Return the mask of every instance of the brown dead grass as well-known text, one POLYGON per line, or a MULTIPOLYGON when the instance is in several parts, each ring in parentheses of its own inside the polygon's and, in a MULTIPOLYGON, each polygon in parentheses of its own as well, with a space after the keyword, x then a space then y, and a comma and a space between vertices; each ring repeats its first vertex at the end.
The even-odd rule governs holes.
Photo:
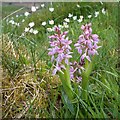
MULTIPOLYGON (((54 93, 52 89, 55 88, 60 82, 59 78, 56 76, 52 77, 52 76, 49 70, 47 70, 47 66, 45 61, 39 61, 36 65, 36 74, 34 67, 29 65, 25 66, 13 77, 11 77, 5 67, 4 66, 4 71, 2 75, 2 92, 1 90, 2 96, 2 106, 3 118, 9 117, 10 118, 21 118, 26 116, 32 107, 33 111, 33 116, 38 116, 40 115, 39 110, 46 109, 48 106, 48 97, 49 95, 52 99, 54 97, 55 91, 57 89, 54 89, 54 93), (51 91, 51 89, 52 90, 52 94, 51 91)), ((19 57, 14 49, 14 48, 11 42, 9 42, 5 44, 8 47, 4 47, 3 52, 6 52, 6 54, 11 54, 17 59, 19 59, 19 57), (14 52, 15 54, 12 53, 14 52)), ((45 117, 45 113, 41 113, 42 116, 40 117, 45 117)))

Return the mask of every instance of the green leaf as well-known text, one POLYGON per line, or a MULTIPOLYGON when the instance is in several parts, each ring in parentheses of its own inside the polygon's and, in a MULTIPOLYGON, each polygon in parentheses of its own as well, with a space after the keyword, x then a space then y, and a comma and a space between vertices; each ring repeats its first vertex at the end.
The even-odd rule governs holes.
POLYGON ((110 88, 104 84, 99 80, 93 77, 90 77, 99 83, 106 88, 111 92, 112 92, 111 88, 110 88))
POLYGON ((73 115, 75 115, 75 112, 73 104, 71 102, 68 97, 62 89, 62 98, 64 103, 71 113, 73 115))
POLYGON ((109 74, 115 76, 113 77, 117 77, 119 76, 109 71, 102 70, 105 72, 109 74))

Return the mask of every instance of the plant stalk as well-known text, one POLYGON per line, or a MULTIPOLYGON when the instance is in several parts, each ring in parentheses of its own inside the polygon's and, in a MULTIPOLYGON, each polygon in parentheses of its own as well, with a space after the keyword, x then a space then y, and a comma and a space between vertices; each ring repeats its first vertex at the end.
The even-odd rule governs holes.
POLYGON ((63 70, 63 73, 59 72, 59 76, 61 81, 64 89, 64 88, 65 92, 67 94, 70 100, 72 100, 74 98, 73 90, 72 91, 71 80, 70 80, 70 73, 69 73, 70 70, 69 70, 70 68, 69 68, 69 65, 66 65, 66 70, 63 70), (63 74, 64 73, 64 74, 63 74))
POLYGON ((90 74, 92 70, 92 62, 90 62, 86 60, 85 63, 85 70, 82 75, 82 99, 86 101, 87 101, 88 97, 88 92, 89 78, 90 74))

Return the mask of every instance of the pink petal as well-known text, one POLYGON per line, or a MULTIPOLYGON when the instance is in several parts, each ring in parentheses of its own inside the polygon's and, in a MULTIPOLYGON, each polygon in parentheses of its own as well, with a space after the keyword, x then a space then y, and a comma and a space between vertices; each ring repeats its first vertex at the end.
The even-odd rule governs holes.
POLYGON ((87 60, 91 62, 90 57, 88 56, 86 56, 87 60))

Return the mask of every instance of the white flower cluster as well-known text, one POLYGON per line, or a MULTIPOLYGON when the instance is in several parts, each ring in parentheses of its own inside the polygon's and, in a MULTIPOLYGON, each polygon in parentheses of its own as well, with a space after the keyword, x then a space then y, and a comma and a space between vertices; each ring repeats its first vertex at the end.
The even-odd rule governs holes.
MULTIPOLYGON (((48 21, 49 25, 54 25, 54 20, 50 20, 48 21)), ((42 26, 46 26, 47 23, 45 21, 41 23, 42 26)))
MULTIPOLYGON (((59 24, 58 27, 61 28, 69 28, 69 23, 72 21, 78 21, 76 22, 81 23, 83 21, 84 17, 82 15, 80 16, 75 15, 75 17, 71 12, 70 14, 69 12, 68 17, 65 18, 62 25, 59 24)), ((38 32, 38 30, 35 30, 31 27, 34 27, 35 23, 34 25, 34 22, 30 22, 32 23, 29 23, 29 27, 26 27, 24 31, 27 32, 34 33, 32 34, 37 34, 38 32)), ((55 29, 53 28, 57 25, 53 25, 55 24, 54 20, 50 20, 49 19, 48 24, 53 26, 54 27, 49 27, 45 29, 49 32, 51 32, 55 29)), ((35 12, 39 7, 32 6, 31 9, 32 12, 35 12)), ((49 7, 49 10, 51 13, 54 12, 54 8, 53 7, 49 7)), ((95 17, 94 15, 95 18, 98 17, 99 13, 99 11, 95 11, 95 17)), ((44 20, 41 24, 42 26, 46 26, 47 24, 46 20, 45 22, 44 20)), ((26 17, 30 15, 30 13, 29 12, 25 12, 24 14, 26 17)), ((102 12, 105 16, 105 14, 106 12, 104 8, 103 7, 102 12)), ((91 15, 86 16, 89 18, 87 19, 90 19, 94 16, 90 14, 91 15)), ((43 8, 45 7, 45 4, 43 4, 39 5, 43 8)), ((15 24, 14 22, 15 21, 10 21, 11 24, 15 24)), ((81 5, 77 4, 77 7, 80 8, 80 6, 81 5)), ((22 22, 26 21, 24 19, 23 18, 22 22)), ((17 25, 19 26, 19 24, 16 24, 17 25)))
POLYGON ((9 23, 13 25, 20 26, 20 23, 15 22, 14 20, 10 20, 9 23))
POLYGON ((32 6, 31 9, 32 12, 34 12, 38 9, 40 8, 37 6, 32 6))
MULTIPOLYGON (((94 18, 95 17, 99 17, 98 16, 100 12, 99 11, 95 11, 94 15, 95 14, 94 18)), ((104 8, 103 7, 102 12, 105 16, 106 12, 104 8)), ((89 20, 91 17, 92 19, 92 15, 88 15, 89 20)))
MULTIPOLYGON (((63 24, 64 25, 58 25, 59 28, 69 28, 69 24, 71 20, 75 21, 79 21, 77 22, 80 23, 83 21, 84 17, 82 15, 78 17, 78 16, 75 15, 75 16, 71 13, 69 13, 67 18, 64 19, 63 24)), ((52 28, 47 28, 48 33, 49 32, 52 32, 53 31, 55 26, 52 28)), ((99 11, 95 11, 94 15, 95 14, 94 18, 95 17, 98 17, 99 13, 99 11)), ((54 23, 53 19, 52 21, 51 19, 49 22, 50 25, 53 25, 54 23)), ((49 8, 49 11, 52 12, 54 11, 54 8, 50 7, 52 8, 49 8)), ((42 26, 45 26, 47 24, 44 20, 44 22, 42 22, 42 26)), ((90 14, 90 15, 87 16, 89 19, 93 17, 94 16, 90 14)), ((104 8, 102 10, 103 15, 104 14, 106 13, 106 12, 104 8)), ((77 7, 80 8, 80 5, 77 4, 77 7)))
POLYGON ((29 32, 35 34, 35 36, 38 32, 38 30, 33 29, 33 28, 35 24, 34 22, 30 22, 29 25, 29 27, 25 27, 24 31, 25 33, 29 32))

